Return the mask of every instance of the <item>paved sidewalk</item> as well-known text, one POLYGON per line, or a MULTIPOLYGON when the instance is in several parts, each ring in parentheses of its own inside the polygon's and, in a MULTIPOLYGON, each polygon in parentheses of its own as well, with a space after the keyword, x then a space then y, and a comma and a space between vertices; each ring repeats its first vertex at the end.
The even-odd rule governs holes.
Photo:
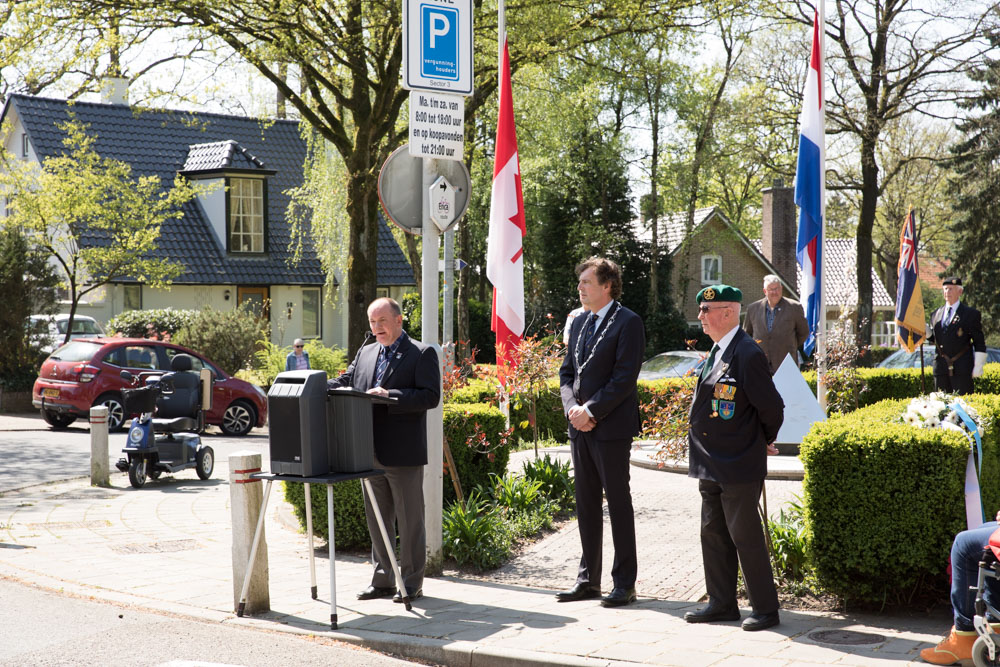
MULTIPOLYGON (((327 553, 317 550, 318 601, 310 598, 306 538, 298 532, 276 483, 266 517, 271 612, 254 618, 237 618, 233 612, 236 583, 232 582, 230 517, 227 461, 219 460, 212 480, 202 482, 189 470, 134 491, 123 475, 113 474, 111 489, 90 488, 86 478, 26 488, 0 497, 0 575, 57 590, 214 621, 275 630, 322 635, 444 665, 625 665, 640 664, 688 666, 905 665, 915 661, 920 648, 937 641, 950 622, 946 616, 902 618, 782 611, 782 624, 770 632, 744 633, 737 624, 689 625, 681 617, 702 594, 696 482, 678 474, 634 466, 632 478, 639 544, 639 603, 625 608, 605 609, 596 601, 558 604, 552 594, 571 585, 580 551, 575 522, 532 545, 500 570, 477 578, 449 573, 425 580, 425 598, 415 601, 411 612, 388 600, 358 602, 353 595, 368 584, 371 568, 361 557, 336 555, 339 631, 330 632, 327 553), (817 641, 816 631, 832 631, 817 641), (856 645, 833 644, 837 638, 856 645), (870 635, 848 635, 847 629, 870 635)), ((799 492, 799 481, 768 481, 767 488, 772 511, 799 492)), ((511 468, 518 468, 525 453, 519 453, 511 468)), ((10 422, 2 416, 0 431, 10 422)))

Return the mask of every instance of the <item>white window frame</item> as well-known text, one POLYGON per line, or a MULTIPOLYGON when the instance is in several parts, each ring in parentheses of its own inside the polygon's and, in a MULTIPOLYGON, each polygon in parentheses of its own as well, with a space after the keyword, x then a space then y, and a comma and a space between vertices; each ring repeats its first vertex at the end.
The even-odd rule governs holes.
POLYGON ((302 338, 320 338, 322 335, 322 299, 321 288, 317 287, 302 287, 302 338), (306 293, 315 294, 315 312, 312 316, 315 321, 315 326, 311 330, 307 328, 307 314, 309 311, 306 306, 306 293))
POLYGON ((722 259, 720 255, 712 254, 706 254, 701 256, 700 272, 701 284, 706 285, 716 284, 721 282, 722 268, 722 259), (708 275, 709 268, 714 261, 717 267, 715 275, 708 275))
POLYGON ((233 253, 260 254, 265 252, 264 180, 256 178, 243 178, 231 177, 229 181, 229 251, 233 253))
POLYGON ((21 158, 29 158, 29 143, 26 131, 21 133, 21 158))

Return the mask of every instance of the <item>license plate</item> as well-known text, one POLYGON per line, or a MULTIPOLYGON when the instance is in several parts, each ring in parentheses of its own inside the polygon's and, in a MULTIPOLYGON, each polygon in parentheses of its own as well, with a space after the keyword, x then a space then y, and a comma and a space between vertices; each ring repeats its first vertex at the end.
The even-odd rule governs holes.
POLYGON ((59 389, 45 388, 42 393, 44 397, 51 398, 58 398, 60 393, 59 389))

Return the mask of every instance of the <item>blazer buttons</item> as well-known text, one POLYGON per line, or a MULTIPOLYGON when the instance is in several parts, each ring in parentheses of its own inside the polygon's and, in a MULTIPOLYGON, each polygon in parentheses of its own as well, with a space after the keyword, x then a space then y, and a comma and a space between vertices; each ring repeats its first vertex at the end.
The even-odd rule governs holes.
POLYGON ((707 432, 702 432, 702 436, 707 436, 707 432))

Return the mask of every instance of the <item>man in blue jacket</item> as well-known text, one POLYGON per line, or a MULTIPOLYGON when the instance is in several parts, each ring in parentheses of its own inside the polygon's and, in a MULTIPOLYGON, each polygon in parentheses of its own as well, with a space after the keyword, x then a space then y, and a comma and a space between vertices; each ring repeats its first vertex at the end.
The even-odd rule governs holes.
POLYGON ((753 613, 741 624, 745 631, 762 630, 779 624, 779 603, 760 517, 757 509, 767 471, 766 456, 777 451, 773 444, 783 421, 783 402, 774 385, 765 353, 739 326, 742 291, 727 285, 715 285, 702 289, 696 296, 703 330, 715 342, 698 381, 689 414, 689 476, 698 479, 702 498, 701 543, 709 605, 685 614, 685 620, 692 623, 740 620, 736 593, 738 564, 742 569, 753 613))
POLYGON ((285 371, 303 370, 310 369, 309 355, 304 349, 304 341, 300 338, 296 338, 293 343, 293 351, 286 356, 286 366, 285 371))

